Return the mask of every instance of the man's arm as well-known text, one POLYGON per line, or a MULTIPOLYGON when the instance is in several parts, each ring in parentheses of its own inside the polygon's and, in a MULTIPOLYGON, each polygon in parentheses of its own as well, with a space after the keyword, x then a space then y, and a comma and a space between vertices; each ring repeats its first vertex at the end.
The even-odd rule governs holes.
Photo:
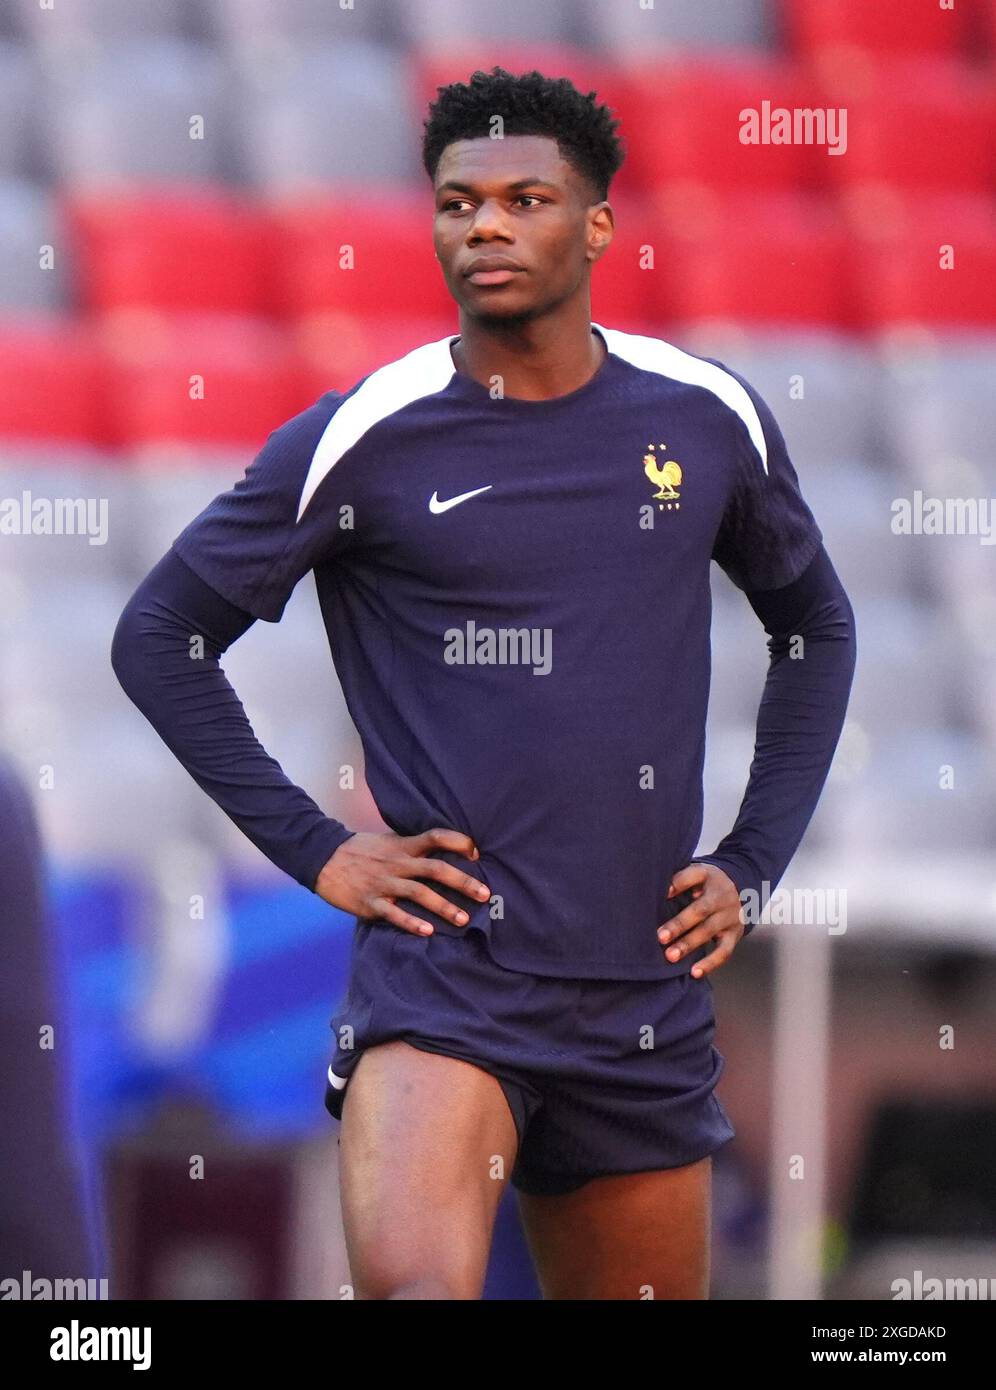
POLYGON ((322 869, 336 849, 354 833, 324 813, 302 789, 291 782, 258 741, 239 698, 220 666, 220 656, 255 622, 255 617, 227 600, 196 575, 174 550, 169 551, 142 582, 121 614, 112 642, 111 663, 122 687, 199 785, 272 862, 312 891, 322 869))
POLYGON ((219 665, 220 655, 255 622, 255 616, 229 601, 205 582, 171 548, 141 584, 121 614, 112 643, 111 661, 122 687, 196 781, 269 859, 326 902, 358 917, 382 919, 405 931, 431 935, 433 926, 396 905, 399 896, 421 904, 462 927, 469 915, 423 880, 436 880, 479 902, 488 898, 491 890, 470 875, 430 855, 443 850, 480 858, 471 837, 447 827, 434 827, 416 835, 354 832, 327 816, 303 790, 290 781, 257 740, 239 698, 219 665))
MULTIPOLYGON (((712 853, 692 860, 716 865, 728 875, 739 892, 756 894, 747 902, 761 904, 773 892, 802 839, 823 789, 844 721, 856 660, 854 609, 822 544, 803 573, 792 583, 774 590, 746 590, 746 597, 768 633, 769 666, 758 714, 755 752, 744 797, 734 827, 712 853)), ((756 922, 746 912, 748 933, 756 922)))

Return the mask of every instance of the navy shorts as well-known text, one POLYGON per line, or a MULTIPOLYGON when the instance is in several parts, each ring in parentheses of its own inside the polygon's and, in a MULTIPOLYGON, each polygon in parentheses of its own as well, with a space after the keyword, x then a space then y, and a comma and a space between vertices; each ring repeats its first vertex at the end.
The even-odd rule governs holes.
POLYGON ((492 960, 482 933, 470 927, 465 935, 419 937, 390 925, 357 921, 347 992, 330 1024, 337 1040, 326 1078, 325 1107, 339 1120, 349 1075, 365 1049, 398 1038, 418 1048, 468 1061, 493 1074, 502 1086, 515 1121, 519 1144, 511 1184, 526 1193, 563 1194, 599 1176, 678 1167, 710 1155, 736 1134, 714 1091, 725 1061, 713 1044, 715 1025, 712 983, 687 973, 654 981, 567 980, 509 970, 492 960))

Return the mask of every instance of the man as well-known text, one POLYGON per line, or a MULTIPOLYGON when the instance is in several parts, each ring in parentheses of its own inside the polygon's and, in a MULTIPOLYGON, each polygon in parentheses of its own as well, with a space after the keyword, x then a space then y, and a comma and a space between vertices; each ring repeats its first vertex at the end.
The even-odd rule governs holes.
POLYGON ((613 238, 608 186, 624 157, 608 110, 564 80, 492 70, 441 90, 425 125, 423 159, 435 189, 434 250, 459 310, 459 333, 423 346, 320 401, 273 433, 241 482, 191 522, 133 598, 116 632, 113 663, 124 686, 200 783, 268 856, 328 902, 357 915, 349 987, 337 1015, 325 1105, 341 1122, 341 1193, 355 1294, 363 1298, 480 1298, 497 1204, 511 1178, 547 1298, 707 1298, 711 1154, 735 1133, 713 1091, 720 1074, 710 978, 753 924, 740 908, 777 884, 813 813, 840 733, 853 669, 853 617, 768 407, 738 374, 665 343, 590 322, 590 272, 613 238), (277 622, 294 585, 313 569, 336 668, 365 749, 367 780, 390 833, 355 833, 325 816, 261 749, 216 659, 256 618, 277 622), (735 826, 714 854, 692 858, 701 828, 712 558, 743 588, 770 635, 771 659, 747 794, 735 826), (192 631, 205 636, 208 656, 195 676, 187 652, 192 631), (789 638, 803 639, 804 660, 790 659, 789 638))

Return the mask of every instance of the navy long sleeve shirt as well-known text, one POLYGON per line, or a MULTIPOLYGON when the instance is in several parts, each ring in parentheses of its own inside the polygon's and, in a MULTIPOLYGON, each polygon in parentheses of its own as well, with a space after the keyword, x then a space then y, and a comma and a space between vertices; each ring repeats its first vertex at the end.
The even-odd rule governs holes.
POLYGON ((707 859, 725 869, 741 892, 773 891, 813 815, 842 726, 854 664, 854 618, 769 407, 737 372, 662 341, 595 325, 608 350, 598 370, 581 389, 543 401, 504 397, 456 370, 450 350, 456 335, 425 345, 365 377, 346 393, 330 392, 272 433, 243 478, 190 522, 129 604, 115 634, 113 661, 121 683, 203 787, 270 858, 308 887, 349 830, 324 815, 260 747, 217 659, 256 617, 277 622, 296 583, 313 572, 331 654, 364 749, 367 781, 386 824, 401 835, 446 825, 472 836, 481 858, 434 852, 489 885, 492 900, 478 905, 437 882, 432 887, 471 913, 465 929, 404 898, 397 901, 447 935, 480 929, 495 960, 509 968, 573 978, 653 979, 686 972, 709 948, 667 962, 655 933, 680 907, 666 897, 673 874, 693 858, 702 826, 702 777, 710 669, 711 563, 714 559, 743 591, 768 631, 771 656, 748 787, 735 827, 707 859), (208 638, 204 659, 191 661, 188 639, 196 631, 208 638), (794 658, 791 637, 802 637, 803 659, 794 658))

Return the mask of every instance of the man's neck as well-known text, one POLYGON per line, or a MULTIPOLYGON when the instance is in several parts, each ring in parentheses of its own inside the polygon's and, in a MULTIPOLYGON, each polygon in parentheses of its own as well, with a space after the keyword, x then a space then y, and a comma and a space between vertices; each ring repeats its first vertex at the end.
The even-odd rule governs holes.
POLYGON ((575 326, 549 325, 540 320, 507 325, 482 325, 461 315, 460 339, 451 345, 451 354, 457 371, 490 388, 496 377, 501 379, 503 395, 515 398, 541 400, 568 394, 583 387, 599 369, 607 351, 602 339, 592 330, 589 316, 575 326))

